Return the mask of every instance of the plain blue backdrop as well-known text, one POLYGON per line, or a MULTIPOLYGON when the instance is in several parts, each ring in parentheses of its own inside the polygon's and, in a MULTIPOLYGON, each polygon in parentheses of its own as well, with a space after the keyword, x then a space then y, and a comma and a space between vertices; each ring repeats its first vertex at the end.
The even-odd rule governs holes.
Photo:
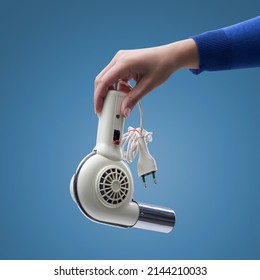
MULTIPOLYGON (((168 43, 210 30, 230 25, 259 15, 260 0, 250 1, 225 0, 213 1, 175 1, 171 0, 153 1, 86 1, 81 0, 23 1, 7 1, 0 1, 0 80, 0 123, 1 127, 0 158, 1 185, 0 206, 1 227, 0 232, 0 259, 260 259, 260 253, 260 136, 259 132, 260 114, 260 69, 250 69, 216 72, 205 72, 196 77, 188 70, 182 70, 173 75, 165 84, 155 90, 143 100, 144 124, 146 129, 153 132, 153 140, 149 149, 158 162, 157 186, 148 178, 148 189, 144 189, 137 175, 135 162, 131 167, 135 182, 135 200, 172 207, 178 216, 176 226, 170 235, 134 229, 124 230, 93 223, 82 215, 70 197, 69 188, 70 179, 81 159, 93 149, 96 137, 97 119, 93 109, 93 87, 95 77, 110 60, 118 50, 149 47, 168 43)), ((138 126, 139 120, 138 110, 134 110, 126 125, 138 126)))

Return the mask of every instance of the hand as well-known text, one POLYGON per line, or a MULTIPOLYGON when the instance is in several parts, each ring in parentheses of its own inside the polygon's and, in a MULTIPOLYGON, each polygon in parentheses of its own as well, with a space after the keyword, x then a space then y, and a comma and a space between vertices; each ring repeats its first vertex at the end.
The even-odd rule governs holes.
POLYGON ((152 90, 167 80, 172 73, 181 68, 189 68, 198 69, 198 53, 196 45, 192 38, 170 44, 157 47, 143 49, 119 51, 110 62, 96 78, 95 83, 94 102, 96 114, 100 114, 103 106, 104 99, 109 89, 120 80, 127 82, 133 80, 137 83, 132 90, 128 93, 122 103, 121 112, 123 116, 128 117, 136 103, 144 96, 152 90))

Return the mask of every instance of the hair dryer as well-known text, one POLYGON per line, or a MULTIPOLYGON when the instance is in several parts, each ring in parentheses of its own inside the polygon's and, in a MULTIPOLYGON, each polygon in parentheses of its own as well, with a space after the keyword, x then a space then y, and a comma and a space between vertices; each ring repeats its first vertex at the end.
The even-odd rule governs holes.
POLYGON ((132 227, 149 230, 167 233, 171 231, 175 223, 175 214, 173 210, 169 208, 143 203, 136 202, 133 198, 134 188, 134 184, 132 175, 127 163, 122 160, 122 151, 121 146, 124 123, 124 119, 120 113, 121 104, 125 94, 116 90, 111 90, 107 93, 101 115, 99 117, 96 145, 91 153, 82 160, 71 180, 70 187, 71 196, 85 216, 93 221, 119 227, 126 228, 132 227))

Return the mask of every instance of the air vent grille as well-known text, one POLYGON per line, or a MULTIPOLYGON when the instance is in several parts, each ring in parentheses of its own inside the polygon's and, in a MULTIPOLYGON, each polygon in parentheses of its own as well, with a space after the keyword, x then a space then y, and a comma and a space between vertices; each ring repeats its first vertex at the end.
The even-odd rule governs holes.
POLYGON ((98 186, 98 193, 101 200, 106 204, 110 206, 115 207, 119 205, 124 202, 125 198, 126 199, 129 192, 129 181, 127 176, 123 170, 116 168, 107 168, 102 174, 99 179, 98 186))

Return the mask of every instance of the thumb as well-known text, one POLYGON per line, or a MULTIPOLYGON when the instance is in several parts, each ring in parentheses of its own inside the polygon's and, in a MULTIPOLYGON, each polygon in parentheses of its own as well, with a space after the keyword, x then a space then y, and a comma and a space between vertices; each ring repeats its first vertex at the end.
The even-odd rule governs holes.
POLYGON ((127 94, 126 95, 122 103, 121 108, 121 115, 127 118, 130 114, 136 104, 140 101, 142 97, 149 93, 153 88, 150 83, 150 79, 145 77, 138 83, 137 83, 135 87, 127 94))

